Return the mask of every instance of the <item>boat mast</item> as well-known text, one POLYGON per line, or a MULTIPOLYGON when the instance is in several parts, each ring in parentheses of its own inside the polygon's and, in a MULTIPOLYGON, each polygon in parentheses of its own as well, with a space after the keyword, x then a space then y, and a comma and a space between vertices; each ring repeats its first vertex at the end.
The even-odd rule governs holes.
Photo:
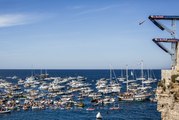
POLYGON ((128 65, 126 65, 126 90, 128 93, 128 65))
POLYGON ((121 69, 121 78, 123 78, 123 69, 121 69))
POLYGON ((48 73, 47 72, 47 68, 45 71, 46 76, 48 73))
POLYGON ((142 87, 144 87, 143 80, 144 80, 143 69, 143 59, 141 62, 141 75, 142 83, 142 87))
POLYGON ((110 82, 112 82, 112 71, 110 66, 110 82))
POLYGON ((43 71, 42 73, 42 69, 40 69, 40 75, 42 75, 43 71))
POLYGON ((118 83, 116 75, 114 70, 113 68, 112 72, 114 75, 115 82, 118 83))
POLYGON ((35 74, 34 68, 32 64, 31 69, 32 67, 31 72, 31 76, 34 76, 35 74))

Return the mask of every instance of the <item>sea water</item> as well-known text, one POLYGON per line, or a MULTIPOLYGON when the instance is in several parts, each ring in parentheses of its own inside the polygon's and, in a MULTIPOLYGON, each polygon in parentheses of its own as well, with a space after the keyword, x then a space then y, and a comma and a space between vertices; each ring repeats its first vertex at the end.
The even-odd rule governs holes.
MULTIPOLYGON (((120 110, 110 110, 106 107, 102 108, 98 108, 93 111, 87 111, 86 108, 74 108, 69 110, 63 109, 64 110, 60 109, 53 110, 49 109, 41 110, 34 110, 22 111, 24 110, 17 111, 13 111, 9 114, 6 114, 0 115, 0 120, 42 120, 40 119, 47 120, 78 120, 94 120, 96 119, 96 115, 99 111, 103 117, 103 120, 160 120, 160 114, 157 110, 157 103, 149 102, 151 101, 139 102, 127 102, 121 101, 120 103, 119 101, 120 110)), ((58 77, 56 76, 63 77, 67 77, 71 76, 74 77, 79 76, 83 76, 87 78, 86 82, 92 84, 92 88, 95 89, 95 85, 96 81, 97 80, 101 78, 109 78, 109 70, 47 70, 47 73, 51 76, 58 77)), ((27 77, 32 75, 33 74, 40 74, 41 70, 0 70, 0 74, 1 78, 5 78, 9 76, 16 76, 19 78, 25 79, 27 77)), ((155 76, 159 81, 161 74, 161 70, 152 70, 155 76)), ((115 73, 117 77, 121 75, 121 70, 115 70, 115 73)), ((134 70, 135 74, 140 77, 140 70, 134 70)), ((17 80, 13 79, 9 80, 8 81, 13 83, 17 83, 17 80)), ((151 86, 154 88, 156 88, 157 84, 157 82, 151 86)), ((147 70, 144 70, 144 75, 147 76, 147 70)), ((124 91, 125 87, 123 84, 122 88, 124 91)), ((46 71, 45 69, 41 72, 45 73, 46 71)), ((124 75, 125 77, 125 73, 124 71, 124 75)))

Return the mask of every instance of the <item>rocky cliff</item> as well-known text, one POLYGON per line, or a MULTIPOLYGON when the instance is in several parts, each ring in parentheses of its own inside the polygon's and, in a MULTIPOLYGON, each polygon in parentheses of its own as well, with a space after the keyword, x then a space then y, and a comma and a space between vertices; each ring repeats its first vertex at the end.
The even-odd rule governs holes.
POLYGON ((158 87, 156 92, 158 104, 157 102, 157 109, 160 113, 161 111, 161 116, 162 120, 179 120, 179 71, 173 70, 162 70, 162 80, 158 83, 158 87))

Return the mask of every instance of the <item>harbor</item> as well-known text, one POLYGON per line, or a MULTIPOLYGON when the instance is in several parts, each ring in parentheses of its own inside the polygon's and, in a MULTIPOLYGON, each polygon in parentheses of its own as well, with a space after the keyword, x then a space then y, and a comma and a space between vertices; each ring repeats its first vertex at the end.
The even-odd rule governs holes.
POLYGON ((45 0, 0 0, 0 100, 0 120, 179 120, 179 52, 178 25, 179 17, 177 11, 179 1, 175 0, 169 1, 164 1, 160 0, 156 1, 102 0, 90 0, 86 1, 82 0, 57 0, 53 1, 45 0))
MULTIPOLYGON (((2 111, 8 110, 10 112, 0 114, 4 116, 4 118, 15 115, 19 114, 42 113, 48 112, 61 113, 65 112, 69 113, 74 112, 73 114, 90 114, 91 118, 95 118, 95 113, 96 115, 99 110, 105 119, 115 117, 113 114, 118 114, 118 119, 120 116, 120 114, 128 111, 131 115, 136 112, 135 108, 139 110, 136 111, 142 111, 148 109, 155 111, 156 103, 146 98, 140 99, 124 100, 126 99, 121 100, 121 96, 126 93, 126 78, 121 81, 122 76, 126 76, 126 70, 127 69, 119 70, 113 70, 108 70, 48 70, 48 72, 45 70, 14 70, 14 72, 18 74, 10 76, 11 70, 1 70, 1 73, 5 72, 7 76, 0 76, 2 77, 0 85, 2 93, 1 94, 1 105, 2 111), (80 76, 73 76, 78 74, 80 76), (120 73, 124 73, 123 75, 120 73)), ((153 82, 151 85, 150 92, 151 96, 154 96, 154 92, 157 83, 153 82)), ((141 69, 137 70, 127 70, 131 73, 132 72, 139 78, 141 74, 141 69)), ((131 82, 134 84, 129 83, 129 88, 136 86, 142 87, 140 84, 142 80, 136 80, 140 83, 131 82)), ((153 74, 155 74, 155 78, 152 79, 160 79, 160 70, 153 70, 153 74)), ((143 70, 143 78, 148 78, 148 70, 143 70)), ((133 79, 131 75, 127 75, 129 77, 129 81, 133 79)), ((129 91, 136 96, 138 95, 133 93, 131 88, 129 91)))

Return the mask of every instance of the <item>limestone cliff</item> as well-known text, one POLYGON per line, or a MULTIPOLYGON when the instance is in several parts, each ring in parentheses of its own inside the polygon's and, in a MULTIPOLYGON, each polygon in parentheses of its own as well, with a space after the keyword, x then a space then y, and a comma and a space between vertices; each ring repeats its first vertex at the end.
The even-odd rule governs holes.
POLYGON ((179 120, 179 71, 173 70, 162 70, 162 80, 158 83, 158 87, 156 92, 157 98, 158 103, 157 108, 158 111, 161 112, 161 116, 162 120, 179 120))

